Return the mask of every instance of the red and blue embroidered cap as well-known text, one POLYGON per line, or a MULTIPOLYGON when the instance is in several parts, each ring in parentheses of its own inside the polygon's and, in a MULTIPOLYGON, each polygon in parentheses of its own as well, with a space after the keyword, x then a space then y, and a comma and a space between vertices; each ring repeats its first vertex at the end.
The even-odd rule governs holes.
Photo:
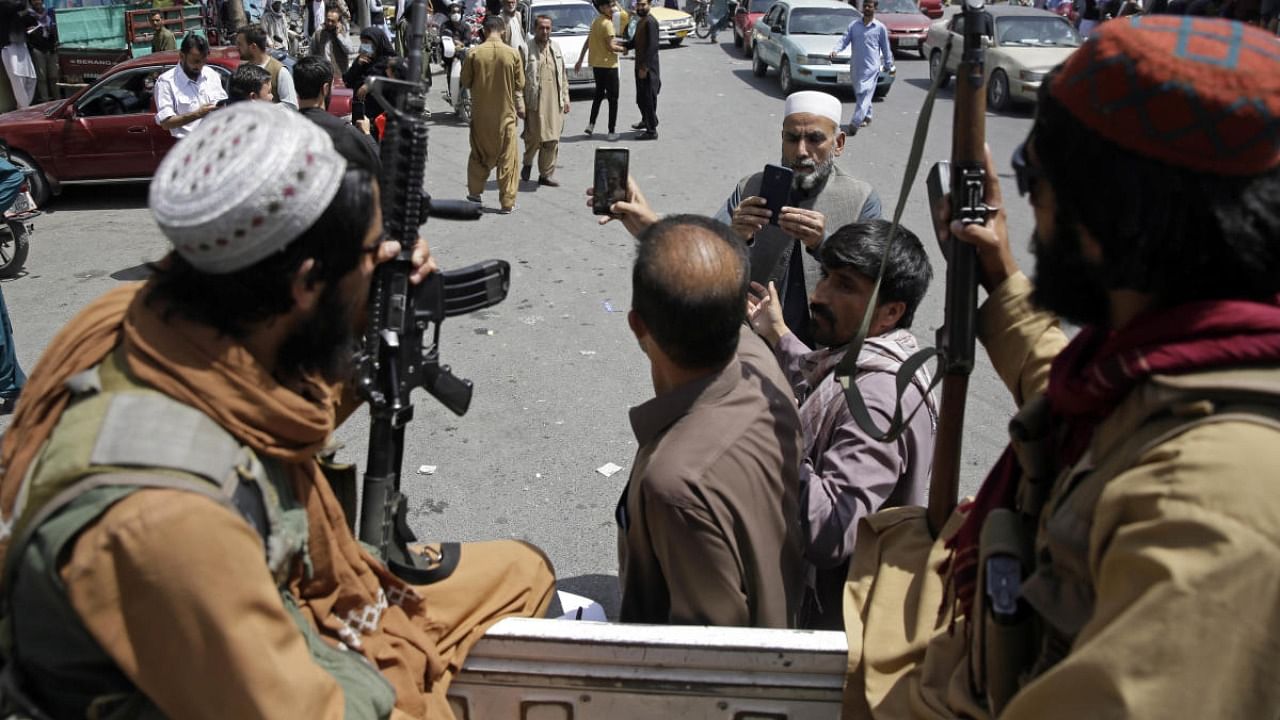
POLYGON ((1176 166, 1216 175, 1249 177, 1280 166, 1280 43, 1272 34, 1235 22, 1207 18, 1154 15, 1113 20, 1102 24, 1090 39, 1066 61, 1049 92, 1091 130, 1134 153, 1176 166))

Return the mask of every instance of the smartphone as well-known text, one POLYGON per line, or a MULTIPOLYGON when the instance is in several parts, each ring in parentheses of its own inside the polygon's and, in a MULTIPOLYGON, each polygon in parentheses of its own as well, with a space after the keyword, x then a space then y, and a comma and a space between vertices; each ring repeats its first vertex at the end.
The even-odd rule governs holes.
POLYGON ((625 148, 597 148, 595 153, 594 178, 593 215, 611 215, 610 208, 614 203, 626 200, 629 171, 629 150, 625 148))
POLYGON ((781 208, 787 204, 792 188, 794 173, 793 169, 771 164, 767 164, 764 169, 760 191, 760 195, 766 202, 766 207, 771 213, 769 223, 777 226, 781 208))

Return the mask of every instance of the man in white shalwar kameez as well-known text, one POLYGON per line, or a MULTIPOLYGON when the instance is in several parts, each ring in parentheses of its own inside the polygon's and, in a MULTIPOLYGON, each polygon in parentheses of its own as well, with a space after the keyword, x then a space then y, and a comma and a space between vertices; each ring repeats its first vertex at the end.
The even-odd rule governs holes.
POLYGON ((850 58, 850 75, 856 99, 856 105, 848 131, 850 135, 855 134, 860 128, 870 124, 872 116, 872 100, 881 68, 893 72, 895 68, 887 29, 884 24, 875 19, 876 0, 863 0, 862 17, 851 22, 835 49, 829 54, 832 59, 846 47, 852 47, 850 58))

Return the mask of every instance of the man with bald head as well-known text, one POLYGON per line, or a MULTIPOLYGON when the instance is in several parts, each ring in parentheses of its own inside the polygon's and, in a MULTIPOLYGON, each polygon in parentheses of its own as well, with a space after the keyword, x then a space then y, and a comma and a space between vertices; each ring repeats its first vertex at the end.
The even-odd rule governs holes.
POLYGON ((763 171, 742 178, 716 215, 716 219, 732 226, 734 232, 750 246, 753 279, 765 284, 772 279, 779 290, 788 327, 799 329, 800 339, 808 344, 808 295, 816 289, 821 267, 817 253, 822 242, 836 230, 848 224, 881 218, 881 200, 871 185, 842 171, 835 163, 845 149, 846 135, 840 128, 841 101, 826 92, 804 91, 791 94, 785 101, 782 133, 781 164, 795 172, 789 199, 774 219, 762 196, 763 171))
POLYGON ((622 622, 780 627, 796 627, 807 574, 799 518, 799 462, 803 447, 798 413, 786 380, 766 345, 744 325, 749 272, 746 246, 724 224, 699 216, 676 215, 654 223, 640 235, 633 275, 633 297, 628 322, 649 362, 656 397, 632 409, 629 417, 639 446, 629 481, 618 504, 620 578, 622 622))

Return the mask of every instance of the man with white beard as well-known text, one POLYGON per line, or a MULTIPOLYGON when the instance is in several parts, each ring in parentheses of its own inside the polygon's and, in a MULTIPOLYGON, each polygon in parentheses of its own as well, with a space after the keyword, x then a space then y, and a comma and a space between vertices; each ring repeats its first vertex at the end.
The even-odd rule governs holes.
POLYGON ((788 204, 782 207, 774 225, 764 198, 760 196, 763 174, 762 170, 742 179, 714 217, 727 224, 750 246, 752 279, 763 284, 773 280, 779 293, 787 326, 796 330, 801 340, 812 347, 812 339, 808 334, 809 318, 808 295, 816 288, 821 268, 817 253, 823 241, 836 230, 851 223, 881 218, 881 199, 869 183, 846 174, 834 163, 845 147, 846 135, 840 128, 841 106, 839 99, 820 91, 801 91, 788 96, 784 108, 781 164, 795 172, 788 204))

